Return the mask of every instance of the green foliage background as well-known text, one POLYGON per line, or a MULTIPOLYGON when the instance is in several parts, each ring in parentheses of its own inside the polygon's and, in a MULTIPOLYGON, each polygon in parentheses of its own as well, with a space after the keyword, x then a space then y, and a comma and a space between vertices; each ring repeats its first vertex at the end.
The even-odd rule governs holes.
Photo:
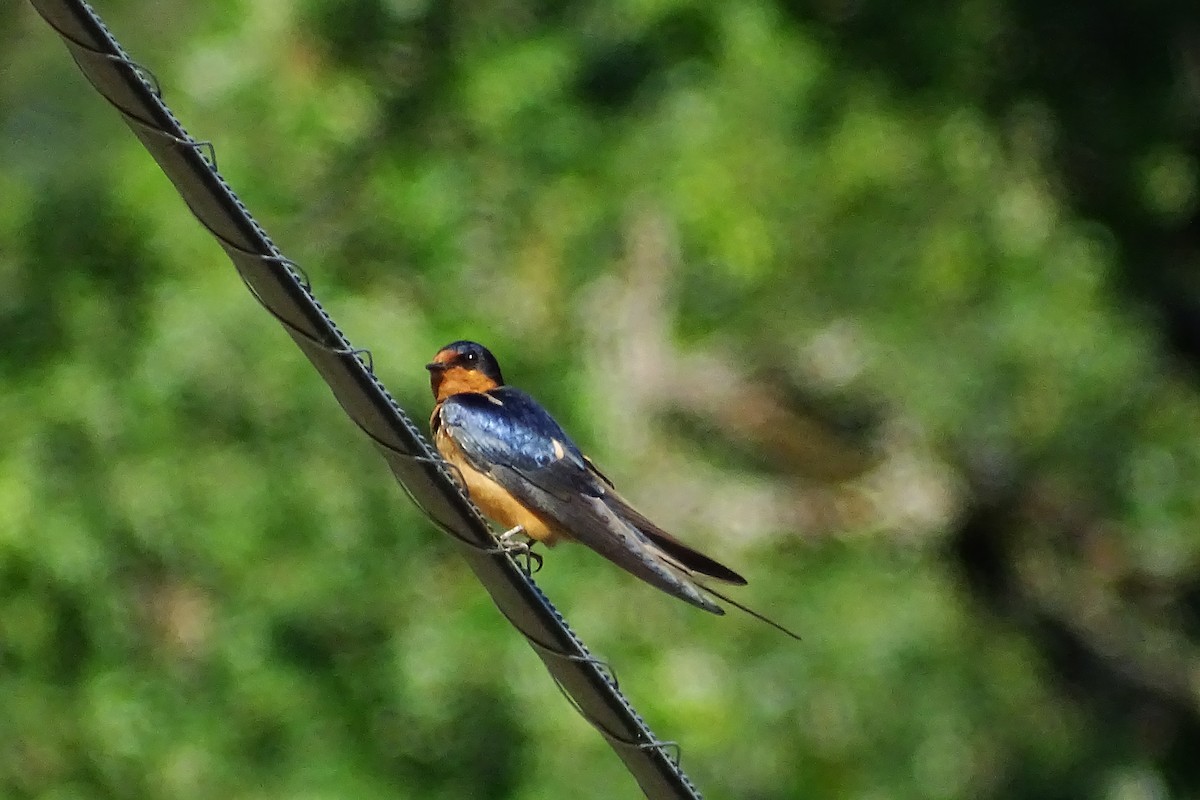
MULTIPOLYGON (((223 173, 284 250, 307 268, 320 298, 409 412, 423 419, 431 406, 423 363, 447 340, 475 337, 495 350, 510 380, 539 396, 640 507, 752 578, 740 597, 803 632, 799 645, 744 617, 711 618, 638 584, 582 548, 556 548, 538 580, 596 652, 612 661, 629 696, 659 734, 683 743, 685 767, 708 796, 739 798, 1200 798, 1200 548, 1196 533, 1200 463, 1200 258, 1200 14, 1192 2, 1063 4, 1008 0, 891 4, 621 0, 612 3, 112 0, 97 5, 119 39, 159 77, 167 100, 195 136, 214 140, 223 173)), ((6 798, 606 798, 638 795, 617 759, 566 703, 445 540, 416 512, 277 324, 257 306, 142 148, 87 85, 30 5, 0 5, 0 779, 6 798)))

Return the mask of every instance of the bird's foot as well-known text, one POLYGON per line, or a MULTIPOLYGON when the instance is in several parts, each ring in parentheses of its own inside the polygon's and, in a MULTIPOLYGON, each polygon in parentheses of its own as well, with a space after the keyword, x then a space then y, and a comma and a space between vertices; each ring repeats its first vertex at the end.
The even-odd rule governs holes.
POLYGON ((518 525, 497 536, 499 549, 511 556, 526 575, 530 576, 541 569, 543 561, 541 554, 533 552, 532 548, 536 541, 527 536, 522 526, 518 525))
POLYGON ((522 525, 518 525, 502 533, 497 536, 498 541, 503 545, 515 544, 524 545, 528 543, 529 539, 522 525), (524 537, 522 540, 516 537, 524 537))

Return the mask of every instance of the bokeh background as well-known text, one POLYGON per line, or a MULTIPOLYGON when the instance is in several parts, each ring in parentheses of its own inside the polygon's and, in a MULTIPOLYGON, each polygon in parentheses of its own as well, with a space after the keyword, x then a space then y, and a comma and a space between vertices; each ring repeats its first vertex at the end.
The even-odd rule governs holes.
MULTIPOLYGON (((1200 798, 1200 5, 1175 2, 632 0, 572 3, 387 0, 103 0, 97 7, 196 137, 215 141, 221 169, 285 252, 306 266, 320 298, 410 413, 423 421, 431 407, 424 364, 441 343, 468 336, 491 345, 512 381, 538 395, 635 502, 664 524, 752 577, 739 597, 803 632, 798 644, 743 616, 711 617, 636 583, 583 548, 557 548, 537 579, 597 653, 611 660, 629 696, 661 736, 682 742, 687 771, 712 798, 1200 798)), ((6 798, 617 798, 639 793, 607 746, 564 702, 528 647, 501 618, 447 541, 416 512, 278 325, 254 303, 214 243, 28 4, 0 4, 0 795, 6 798)))

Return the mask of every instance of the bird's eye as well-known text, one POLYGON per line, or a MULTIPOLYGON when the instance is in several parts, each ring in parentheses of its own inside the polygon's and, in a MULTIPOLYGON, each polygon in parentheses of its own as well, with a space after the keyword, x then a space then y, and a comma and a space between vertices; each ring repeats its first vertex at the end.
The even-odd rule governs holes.
POLYGON ((472 352, 468 352, 463 355, 463 360, 468 363, 474 363, 477 359, 476 353, 472 352))

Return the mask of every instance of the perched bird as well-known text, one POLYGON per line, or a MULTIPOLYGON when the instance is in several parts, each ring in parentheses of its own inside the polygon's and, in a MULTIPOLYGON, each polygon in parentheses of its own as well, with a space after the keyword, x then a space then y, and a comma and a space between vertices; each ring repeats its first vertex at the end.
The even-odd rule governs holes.
POLYGON ((672 537, 640 513, 616 492, 610 480, 581 452, 550 414, 528 394, 505 384, 499 365, 489 350, 473 341, 457 341, 442 348, 428 366, 435 403, 430 428, 438 452, 457 470, 472 501, 490 518, 508 529, 501 539, 509 540, 519 533, 551 547, 562 539, 578 541, 649 584, 716 615, 725 613, 709 595, 719 598, 798 639, 794 633, 699 582, 698 577, 735 585, 747 584, 740 574, 672 537))

